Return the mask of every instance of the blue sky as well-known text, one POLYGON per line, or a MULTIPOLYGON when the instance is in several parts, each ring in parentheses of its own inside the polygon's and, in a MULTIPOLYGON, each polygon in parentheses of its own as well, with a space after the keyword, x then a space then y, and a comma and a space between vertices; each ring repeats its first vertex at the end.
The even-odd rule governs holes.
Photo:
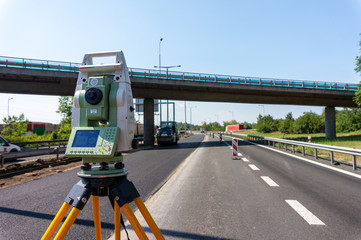
MULTIPOLYGON (((358 43, 361 39, 361 0, 333 1, 268 1, 264 0, 252 1, 92 1, 80 0, 76 1, 14 0, 0 0, 0 56, 8 56, 76 62, 81 62, 84 52, 123 50, 129 67, 150 68, 158 64, 159 48, 159 39, 163 38, 161 45, 162 66, 182 65, 179 71, 290 79, 358 83, 361 79, 359 75, 354 72, 355 58, 360 52, 358 43)), ((187 102, 187 107, 195 107, 192 111, 192 121, 198 125, 202 122, 231 120, 232 116, 238 121, 256 122, 257 115, 264 112, 280 119, 291 111, 296 118, 306 111, 322 112, 322 107, 274 105, 187 102)), ((24 114, 30 121, 59 122, 61 117, 56 113, 58 97, 28 95, 0 94, 0 120, 7 115, 8 99, 13 98, 10 102, 10 115, 24 114)), ((184 121, 184 102, 176 102, 176 121, 184 121)), ((187 120, 189 123, 189 109, 187 109, 187 120)))

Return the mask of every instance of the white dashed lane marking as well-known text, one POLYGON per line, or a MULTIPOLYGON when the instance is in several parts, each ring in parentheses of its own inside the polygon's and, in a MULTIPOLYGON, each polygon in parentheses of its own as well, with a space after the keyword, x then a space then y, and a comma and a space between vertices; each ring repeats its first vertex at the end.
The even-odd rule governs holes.
POLYGON ((260 170, 258 167, 253 164, 249 164, 248 166, 253 170, 256 171, 260 170))
POLYGON ((250 161, 246 158, 241 158, 244 162, 248 162, 250 161))
POLYGON ((305 221, 311 225, 325 225, 324 223, 311 212, 300 203, 296 200, 284 200, 305 220, 305 221))
POLYGON ((261 176, 262 179, 271 187, 278 187, 280 186, 269 177, 267 176, 261 176))

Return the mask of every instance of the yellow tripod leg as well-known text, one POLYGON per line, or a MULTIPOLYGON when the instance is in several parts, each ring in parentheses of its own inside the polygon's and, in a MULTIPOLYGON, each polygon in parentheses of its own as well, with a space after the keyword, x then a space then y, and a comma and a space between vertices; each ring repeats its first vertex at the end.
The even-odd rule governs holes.
POLYGON ((58 212, 50 225, 47 230, 44 234, 41 240, 50 240, 52 236, 58 227, 64 217, 66 213, 69 209, 71 205, 65 202, 64 202, 62 206, 58 212))
POLYGON ((76 208, 73 208, 68 216, 66 220, 55 237, 54 240, 60 240, 64 239, 64 238, 72 225, 80 212, 80 210, 76 208))
POLYGON ((120 240, 120 209, 118 204, 116 200, 114 200, 114 217, 115 233, 115 240, 120 240))
POLYGON ((140 240, 148 240, 148 238, 146 235, 139 222, 136 218, 134 214, 129 205, 130 204, 126 204, 121 207, 121 208, 126 216, 130 223, 137 235, 140 240))
POLYGON ((100 215, 99 202, 99 198, 100 197, 92 195, 93 208, 94 220, 95 230, 96 240, 100 240, 102 239, 101 232, 101 224, 100 215))
POLYGON ((157 240, 163 240, 165 239, 161 232, 160 231, 154 220, 150 214, 144 203, 140 197, 138 197, 133 200, 142 214, 147 223, 157 240))

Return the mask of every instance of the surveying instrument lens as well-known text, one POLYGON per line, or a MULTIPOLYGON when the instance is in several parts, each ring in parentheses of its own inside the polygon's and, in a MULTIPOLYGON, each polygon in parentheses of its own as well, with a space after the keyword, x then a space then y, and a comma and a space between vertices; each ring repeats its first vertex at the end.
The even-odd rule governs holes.
POLYGON ((91 88, 87 90, 85 94, 85 99, 88 103, 92 105, 96 105, 96 104, 100 103, 103 97, 103 95, 101 91, 99 89, 95 88, 91 88))
POLYGON ((148 239, 130 207, 129 203, 134 201, 153 233, 156 239, 165 239, 144 204, 134 184, 127 179, 128 170, 124 169, 122 152, 128 151, 138 145, 134 137, 134 114, 133 99, 128 69, 122 51, 95 53, 85 54, 82 64, 79 68, 79 74, 74 96, 74 103, 72 111, 72 128, 65 154, 71 157, 81 157, 83 165, 77 175, 82 179, 74 185, 65 199, 63 205, 43 236, 41 240, 50 240, 69 209, 73 207, 65 221, 57 233, 54 239, 64 239, 67 233, 80 212, 85 206, 91 195, 93 204, 95 232, 97 240, 101 239, 101 227, 99 203, 99 197, 107 196, 113 206, 115 223, 115 240, 120 239, 120 223, 124 225, 120 212, 121 208, 140 239, 148 239), (116 60, 114 64, 93 65, 93 57, 108 57, 115 56, 116 60))

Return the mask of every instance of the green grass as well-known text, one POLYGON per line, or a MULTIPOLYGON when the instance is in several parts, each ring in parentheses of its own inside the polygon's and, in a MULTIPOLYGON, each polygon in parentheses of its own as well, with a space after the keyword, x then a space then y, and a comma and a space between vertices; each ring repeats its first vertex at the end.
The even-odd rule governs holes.
POLYGON ((256 131, 249 131, 244 134, 266 137, 278 138, 285 139, 307 142, 308 140, 308 136, 311 136, 312 142, 313 143, 345 147, 361 149, 361 130, 349 133, 337 133, 337 137, 334 139, 325 139, 325 133, 309 134, 284 134, 280 132, 264 133, 260 133, 256 131))
MULTIPOLYGON (((244 134, 257 136, 277 138, 299 141, 308 142, 308 136, 311 136, 312 143, 314 143, 352 148, 361 149, 361 130, 349 133, 337 133, 337 137, 334 139, 325 139, 325 133, 311 134, 284 134, 279 132, 265 133, 260 133, 256 131, 238 132, 244 134)), ((339 153, 334 153, 334 157, 336 161, 344 162, 350 164, 352 161, 352 156, 350 155, 339 153)), ((318 156, 326 159, 330 159, 330 152, 323 150, 318 150, 318 156)), ((305 150, 306 154, 314 155, 314 149, 306 147, 305 150)), ((295 151, 301 153, 303 148, 299 147, 295 147, 295 151)), ((361 159, 357 156, 357 164, 360 165, 361 163, 361 159)), ((284 144, 281 144, 281 147, 284 148, 284 144)))

